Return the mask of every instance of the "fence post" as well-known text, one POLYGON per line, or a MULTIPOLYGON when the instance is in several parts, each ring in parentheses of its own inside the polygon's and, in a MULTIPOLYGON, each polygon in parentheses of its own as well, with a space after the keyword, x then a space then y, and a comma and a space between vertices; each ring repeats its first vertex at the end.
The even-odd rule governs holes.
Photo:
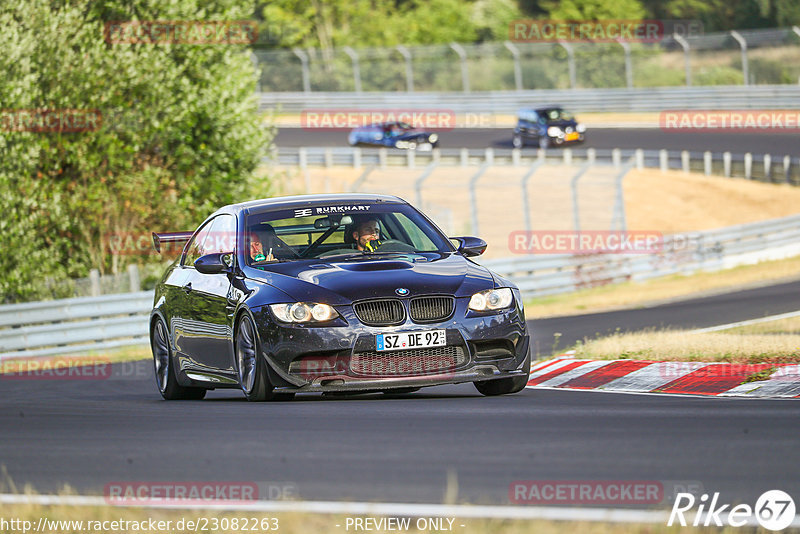
POLYGON ((587 162, 576 172, 571 179, 571 189, 573 213, 573 224, 575 232, 580 232, 580 219, 579 210, 578 187, 578 181, 585 173, 589 169, 591 165, 587 162))
POLYGON ((451 43, 450 46, 456 53, 459 56, 460 60, 462 79, 462 91, 466 93, 470 92, 469 79, 467 61, 466 52, 464 48, 460 44, 456 43, 451 43))
POLYGON ((130 264, 128 267, 128 272, 131 292, 136 292, 140 291, 141 287, 139 270, 137 264, 130 264))
POLYGON ((354 87, 356 93, 361 93, 362 89, 359 60, 358 55, 354 49, 349 46, 344 46, 343 50, 350 58, 352 63, 352 67, 354 80, 354 87))
POLYGON ((635 159, 635 163, 637 170, 642 170, 644 167, 644 154, 642 149, 636 149, 634 153, 635 159))
POLYGON ((332 150, 330 147, 326 147, 324 151, 324 166, 327 167, 332 167, 333 165, 333 157, 332 150))
POLYGON ((681 153, 682 170, 685 174, 690 172, 690 155, 688 151, 684 150, 681 153))
POLYGON ((752 154, 749 152, 745 153, 744 160, 744 166, 745 178, 749 180, 752 179, 752 154))
POLYGON ((469 153, 467 148, 461 148, 460 151, 460 164, 463 168, 464 167, 468 166, 469 157, 469 153))
POLYGON ((783 157, 783 167, 785 178, 785 183, 791 183, 791 157, 787 155, 783 157))
POLYGON ((595 163, 596 159, 596 149, 594 148, 591 148, 587 149, 587 162, 593 165, 595 163))
POLYGON ((472 229, 473 235, 478 236, 479 234, 479 226, 477 206, 477 197, 476 190, 477 182, 489 167, 489 163, 484 163, 476 173, 472 177, 470 180, 470 200, 472 220, 472 229))
POLYGON ((630 44, 620 39, 616 40, 623 49, 624 53, 625 68, 626 86, 629 89, 633 88, 633 75, 632 66, 630 44))
POLYGON ((387 150, 384 146, 378 150, 379 161, 379 165, 381 169, 385 169, 387 166, 387 150))
POLYGON ((413 65, 412 60, 412 56, 409 50, 405 46, 399 45, 395 47, 398 52, 403 56, 405 62, 406 78, 406 88, 407 92, 414 92, 413 65))
POLYGON ((668 151, 662 148, 659 152, 659 161, 660 169, 662 173, 667 172, 669 167, 668 160, 668 151))
POLYGON ((569 148, 564 148, 563 151, 563 161, 565 165, 571 165, 573 160, 572 155, 573 157, 572 150, 569 148))
POLYGON ((710 151, 705 151, 703 155, 704 165, 704 174, 707 176, 711 175, 712 171, 712 155, 710 151))
POLYGON ((771 154, 764 154, 763 159, 763 164, 765 179, 771 181, 771 154))
POLYGON ((522 79, 522 75, 520 62, 519 55, 519 49, 509 41, 505 41, 504 45, 509 51, 512 54, 514 65, 515 86, 517 91, 523 91, 522 79))
POLYGON ((353 183, 350 187, 350 192, 357 192, 361 187, 366 180, 369 174, 374 170, 375 166, 368 166, 362 173, 353 183))
POLYGON ((525 228, 529 233, 532 229, 531 226, 527 184, 532 175, 543 165, 544 161, 540 159, 535 161, 527 173, 523 177, 521 183, 522 201, 525 224, 525 228))
POLYGON ((685 72, 686 86, 692 86, 691 68, 690 47, 688 42, 682 36, 677 34, 673 34, 673 37, 677 43, 681 46, 684 52, 685 64, 685 72))
POLYGON ((744 83, 745 86, 749 85, 749 71, 748 67, 747 44, 745 38, 738 32, 733 29, 730 33, 733 38, 737 41, 740 46, 741 50, 742 68, 744 83))
POLYGON ((427 166, 423 172, 417 179, 415 182, 416 202, 418 208, 421 209, 423 204, 422 199, 422 186, 424 182, 432 173, 435 169, 438 164, 435 160, 427 166))
POLYGON ((633 165, 631 161, 629 161, 615 178, 615 201, 612 218, 612 222, 610 230, 614 230, 617 225, 619 231, 624 232, 627 230, 626 212, 625 210, 624 197, 623 181, 625 177, 629 172, 633 165))
POLYGON ((574 55, 574 51, 571 45, 564 41, 558 41, 557 45, 558 44, 567 52, 568 58, 568 67, 570 83, 570 88, 575 89, 577 86, 577 81, 575 61, 574 55))
POLYGON ((97 296, 101 295, 101 288, 100 275, 98 269, 91 269, 89 274, 90 282, 90 288, 91 296, 97 296))
POLYGON ((352 147, 353 167, 356 168, 360 168, 362 165, 362 153, 360 147, 352 147))
POLYGON ((310 83, 310 79, 309 58, 307 54, 302 50, 298 48, 293 48, 293 53, 301 60, 303 91, 307 93, 311 92, 310 83))
POLYGON ((519 166, 520 164, 521 150, 517 148, 513 148, 511 153, 512 155, 512 165, 515 166, 519 166))
POLYGON ((414 169, 415 167, 415 150, 406 150, 407 167, 410 169, 414 169))
POLYGON ((723 153, 723 173, 725 177, 731 177, 731 152, 727 151, 723 153))
POLYGON ((621 151, 619 148, 616 148, 612 149, 612 162, 615 167, 618 168, 621 166, 621 151))
POLYGON ((485 150, 485 162, 490 165, 494 165, 494 152, 493 148, 489 147, 488 146, 485 150))

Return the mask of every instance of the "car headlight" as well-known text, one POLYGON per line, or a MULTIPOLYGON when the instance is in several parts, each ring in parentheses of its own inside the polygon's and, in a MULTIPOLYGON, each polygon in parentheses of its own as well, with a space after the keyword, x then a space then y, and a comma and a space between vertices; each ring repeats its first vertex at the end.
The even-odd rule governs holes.
POLYGON ((584 124, 578 123, 576 126, 576 131, 580 133, 584 133, 586 131, 586 127, 584 124))
POLYGON ((315 303, 296 302, 296 303, 273 304, 269 306, 274 315, 282 322, 291 323, 312 323, 329 321, 339 316, 335 309, 327 304, 315 303))
POLYGON ((513 302, 513 294, 510 288, 502 288, 498 289, 486 290, 473 294, 469 303, 469 309, 476 311, 485 311, 498 310, 509 307, 513 302))
POLYGON ((408 142, 402 140, 398 140, 397 142, 396 140, 395 147, 398 148, 408 148, 409 144, 408 142))
POLYGON ((434 133, 429 135, 428 140, 431 144, 436 143, 438 139, 438 135, 434 133))
POLYGON ((559 137, 563 135, 562 131, 559 127, 555 126, 550 126, 552 127, 548 127, 547 132, 548 136, 553 137, 559 137))

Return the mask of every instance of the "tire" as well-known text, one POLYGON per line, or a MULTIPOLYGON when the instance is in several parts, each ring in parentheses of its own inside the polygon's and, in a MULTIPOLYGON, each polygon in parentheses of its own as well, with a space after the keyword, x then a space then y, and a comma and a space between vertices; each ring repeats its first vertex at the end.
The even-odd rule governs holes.
POLYGON ((476 388, 483 396, 496 396, 516 393, 524 389, 529 379, 530 371, 530 352, 529 352, 523 365, 528 371, 523 375, 493 380, 473 382, 476 388))
POLYGON ((540 136, 539 139, 539 148, 544 149, 546 149, 550 147, 551 141, 549 136, 540 136))
POLYGON ((164 400, 200 400, 204 398, 207 390, 203 388, 185 387, 178 384, 174 368, 174 361, 164 321, 159 318, 153 324, 151 335, 151 348, 153 355, 154 371, 157 388, 164 400))
POLYGON ((260 347, 256 329, 253 321, 249 314, 244 314, 238 322, 234 339, 235 362, 238 380, 241 388, 248 401, 259 402, 273 399, 275 395, 267 374, 266 363, 260 355, 260 347))
POLYGON ((512 146, 515 148, 523 148, 524 146, 524 139, 519 135, 515 134, 513 138, 512 139, 512 146))

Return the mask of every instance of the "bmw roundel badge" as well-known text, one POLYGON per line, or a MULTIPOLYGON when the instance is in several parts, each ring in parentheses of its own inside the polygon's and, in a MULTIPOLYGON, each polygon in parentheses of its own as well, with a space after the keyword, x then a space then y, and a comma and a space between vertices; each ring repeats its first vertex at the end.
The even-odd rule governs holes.
POLYGON ((409 290, 406 288, 399 287, 401 288, 397 288, 395 291, 398 296, 405 296, 409 294, 409 290))

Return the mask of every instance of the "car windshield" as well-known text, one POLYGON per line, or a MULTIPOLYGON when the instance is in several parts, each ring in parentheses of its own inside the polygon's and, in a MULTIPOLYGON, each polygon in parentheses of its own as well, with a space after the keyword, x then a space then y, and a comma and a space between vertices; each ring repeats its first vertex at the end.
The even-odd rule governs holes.
POLYGON ((547 109, 538 110, 540 116, 544 117, 546 121, 553 121, 572 120, 573 118, 572 114, 560 108, 551 108, 547 109))
POLYGON ((405 204, 365 203, 356 201, 290 209, 278 209, 249 214, 246 218, 245 255, 248 264, 254 266, 265 265, 273 262, 324 258, 355 259, 377 255, 391 255, 434 252, 441 253, 454 251, 448 239, 414 208, 405 204))

